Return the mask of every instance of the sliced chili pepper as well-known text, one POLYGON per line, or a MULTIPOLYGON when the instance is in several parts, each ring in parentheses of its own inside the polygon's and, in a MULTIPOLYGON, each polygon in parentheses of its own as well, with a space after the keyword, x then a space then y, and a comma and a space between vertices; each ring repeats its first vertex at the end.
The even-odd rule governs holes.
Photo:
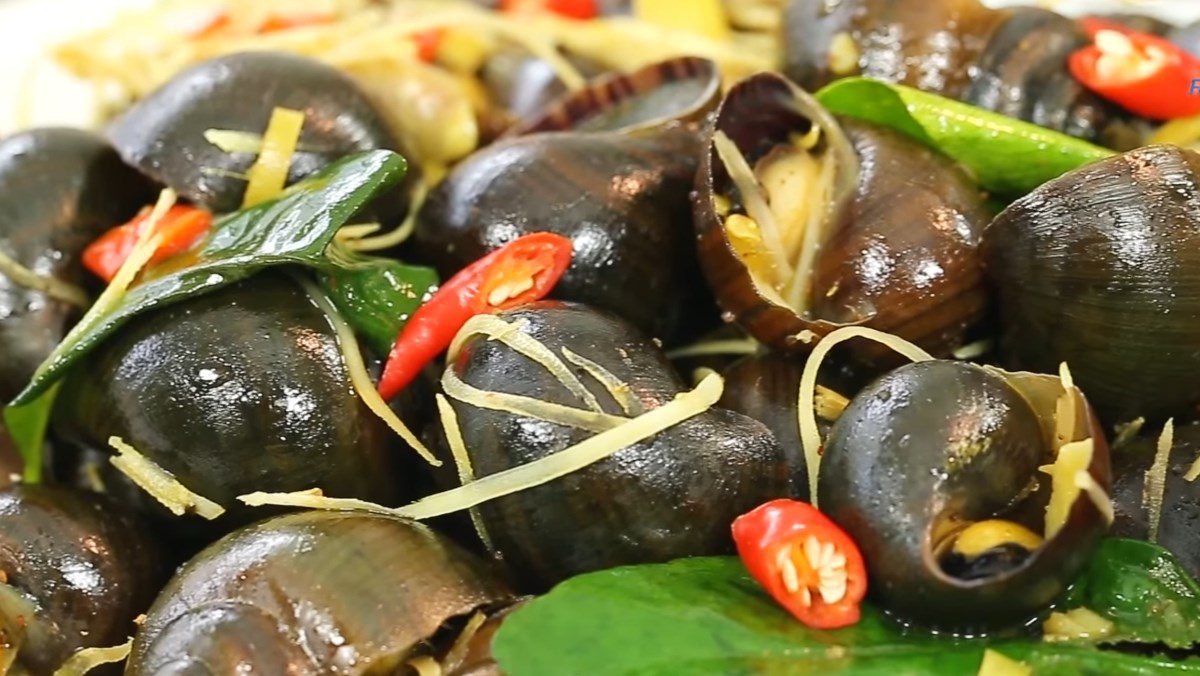
MULTIPOLYGON (((106 282, 111 281, 134 248, 139 237, 150 216, 150 209, 145 209, 128 223, 113 228, 89 245, 83 252, 82 261, 85 267, 106 282)), ((190 206, 176 205, 167 211, 157 224, 156 233, 163 234, 163 240, 147 265, 156 264, 188 250, 204 237, 211 226, 213 219, 211 212, 190 206)))
POLYGON ((860 604, 867 591, 867 577, 861 553, 852 539, 826 516, 809 504, 787 499, 781 499, 766 503, 736 519, 731 527, 739 555, 748 571, 778 603, 805 625, 819 629, 834 629, 855 624, 860 619, 860 604))
POLYGON ((414 33, 411 37, 416 45, 418 56, 422 61, 429 62, 433 62, 436 58, 444 36, 446 29, 442 28, 431 29, 414 33))
POLYGON ((318 12, 303 12, 305 13, 281 14, 273 14, 267 17, 257 29, 258 34, 264 34, 304 27, 327 24, 332 22, 336 17, 330 13, 318 12))
POLYGON ((231 24, 231 18, 227 10, 220 8, 199 12, 176 15, 174 23, 179 27, 179 32, 189 39, 198 40, 210 37, 222 29, 231 24))
POLYGON ((1200 114, 1200 90, 1193 91, 1194 84, 1200 86, 1200 59, 1165 39, 1125 28, 1115 28, 1102 20, 1088 20, 1082 24, 1092 37, 1093 43, 1073 53, 1068 62, 1071 74, 1086 87, 1100 96, 1144 117, 1159 120, 1172 119, 1200 114))
POLYGON ((474 315, 501 311, 543 298, 550 292, 569 266, 572 256, 572 240, 555 234, 542 232, 523 236, 480 259, 458 273, 440 287, 433 297, 416 311, 404 327, 392 349, 379 385, 379 392, 386 401, 397 395, 431 362, 446 350, 461 327, 474 315))
POLYGON ((600 15, 596 0, 500 0, 500 10, 506 13, 522 14, 551 12, 567 18, 582 20, 592 19, 600 15))

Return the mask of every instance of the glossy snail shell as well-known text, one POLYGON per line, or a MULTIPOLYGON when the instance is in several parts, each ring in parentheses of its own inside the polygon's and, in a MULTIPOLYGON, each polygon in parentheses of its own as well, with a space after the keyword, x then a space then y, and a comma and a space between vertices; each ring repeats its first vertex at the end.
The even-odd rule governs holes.
POLYGON ((803 331, 822 336, 844 325, 860 324, 895 333, 935 353, 946 354, 962 343, 966 331, 985 315, 987 301, 977 243, 988 216, 979 193, 962 170, 942 156, 894 132, 858 122, 838 123, 809 96, 779 75, 764 73, 740 82, 731 89, 714 118, 712 131, 725 133, 751 164, 791 138, 819 126, 822 139, 814 150, 837 165, 812 276, 809 309, 803 315, 777 294, 765 293, 732 242, 716 201, 734 197, 734 181, 713 143, 702 154, 693 201, 701 265, 725 315, 763 343, 782 350, 808 352, 816 342, 800 338, 803 331))
POLYGON ((1087 165, 1043 185, 1002 212, 984 232, 984 246, 988 272, 997 293, 1002 331, 999 350, 1008 367, 1050 373, 1067 361, 1077 382, 1106 422, 1115 424, 1144 416, 1150 420, 1189 413, 1200 400, 1200 268, 1200 154, 1170 146, 1149 146, 1087 165))
POLYGON ((126 671, 130 675, 190 672, 202 668, 215 673, 232 673, 245 662, 268 674, 374 673, 397 668, 449 620, 511 599, 511 591, 483 562, 421 524, 380 515, 310 511, 270 519, 241 529, 210 546, 182 567, 162 591, 138 631, 126 671))
MULTIPOLYGON (((1054 463, 1055 405, 1064 391, 1057 377, 1011 374, 962 362, 934 360, 904 366, 888 373, 856 395, 826 439, 818 483, 819 507, 857 541, 868 567, 872 595, 883 608, 901 619, 955 632, 970 632, 1015 625, 1036 615, 1060 595, 1084 566, 1107 527, 1103 514, 1082 492, 1070 504, 1065 524, 1016 566, 968 580, 947 573, 936 552, 962 525, 1000 517, 1041 533, 1050 497, 1050 484, 1038 466, 1054 463)), ((1077 412, 1071 439, 1093 439, 1093 451, 1087 471, 1101 488, 1109 487, 1109 458, 1104 436, 1081 395, 1073 390, 1077 412)))
POLYGON ((657 64, 629 75, 603 77, 511 130, 506 138, 464 159, 433 191, 420 212, 414 236, 418 252, 448 276, 478 258, 526 233, 551 231, 573 239, 574 261, 553 292, 556 298, 587 303, 619 314, 653 335, 669 341, 703 304, 704 294, 690 240, 692 231, 688 197, 695 174, 700 135, 694 123, 711 109, 719 96, 719 78, 714 64, 703 59, 683 58, 657 64))

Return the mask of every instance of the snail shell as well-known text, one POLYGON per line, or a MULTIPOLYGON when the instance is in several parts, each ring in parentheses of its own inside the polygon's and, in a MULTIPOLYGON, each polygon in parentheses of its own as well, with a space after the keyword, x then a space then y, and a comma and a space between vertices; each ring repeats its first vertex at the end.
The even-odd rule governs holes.
MULTIPOLYGON (((105 647, 122 643, 133 629, 132 620, 149 605, 164 577, 163 556, 148 536, 146 525, 104 496, 65 488, 36 485, 16 485, 0 491, 0 575, 0 644, 5 647, 5 619, 21 618, 23 638, 18 645, 18 664, 36 674, 51 673, 77 650, 90 647, 105 647)), ((0 650, 0 671, 6 671, 4 661, 6 650, 0 650)))
MULTIPOLYGON (((85 247, 107 230, 128 220, 155 197, 150 182, 128 167, 103 140, 88 132, 62 128, 43 128, 12 135, 0 142, 0 235, 0 252, 28 269, 71 284, 83 284, 85 275, 78 259, 85 247)), ((7 402, 27 384, 37 366, 48 356, 83 310, 21 285, 0 272, 0 392, 0 402, 7 402)))
POLYGON ((381 515, 311 511, 274 518, 241 529, 216 542, 183 566, 158 596, 136 636, 125 674, 193 673, 203 668, 207 673, 233 673, 243 664, 250 664, 255 672, 278 674, 379 673, 399 667, 447 621, 512 598, 505 584, 478 559, 423 525, 381 515))
POLYGON ((1200 453, 1200 426, 1189 425, 1175 428, 1173 442, 1168 457, 1157 534, 1150 534, 1149 513, 1145 498, 1145 478, 1155 460, 1158 435, 1144 435, 1114 453, 1113 466, 1114 477, 1112 495, 1116 516, 1111 536, 1152 541, 1170 551, 1193 577, 1200 577, 1200 530, 1195 526, 1200 519, 1200 482, 1188 481, 1186 477, 1200 453))
POLYGON ((984 47, 987 36, 999 15, 975 0, 843 0, 833 3, 822 0, 791 0, 785 11, 784 37, 786 56, 785 74, 807 90, 814 91, 840 77, 859 75, 906 85, 956 98, 969 84, 970 68, 984 47), (844 48, 853 45, 848 56, 837 55, 838 48, 844 48))
POLYGON ((524 234, 537 231, 551 231, 573 240, 573 262, 555 289, 555 297, 594 305, 619 314, 656 336, 669 340, 697 304, 694 294, 703 289, 690 240, 692 231, 688 198, 695 172, 700 136, 691 123, 710 111, 719 95, 719 79, 712 62, 691 58, 664 62, 630 75, 604 77, 508 132, 509 137, 479 151, 460 163, 432 192, 421 211, 414 234, 418 251, 447 277, 482 256, 524 234))
POLYGON ((1020 7, 1006 11, 973 67, 972 81, 960 98, 967 103, 1113 148, 1128 149, 1140 145, 1143 131, 1137 128, 1130 114, 1086 89, 1067 69, 1067 60, 1071 53, 1091 42, 1078 22, 1045 9, 1030 7, 1020 7))
MULTIPOLYGON (((222 505, 228 512, 212 524, 190 517, 184 522, 150 502, 149 509, 172 524, 172 531, 202 527, 210 538, 263 515, 240 504, 235 496, 255 491, 294 491, 319 486, 331 493, 388 503, 397 499, 402 482, 387 429, 355 394, 333 330, 325 316, 291 279, 266 273, 218 291, 147 314, 121 329, 96 352, 87 370, 78 371, 64 384, 55 412, 55 427, 67 438, 85 447, 106 449, 109 436, 117 435, 177 478, 188 489, 222 505)), ((124 476, 110 473, 120 484, 124 476)))
POLYGON ((1076 380, 1106 422, 1117 423, 1143 416, 1153 420, 1190 412, 1200 397, 1200 285, 1200 181, 1200 154, 1170 146, 1149 146, 1087 165, 1049 182, 1012 204, 994 220, 983 235, 987 269, 997 293, 1001 324, 1000 351, 1006 366, 1049 373, 1067 361, 1076 380))
MULTIPOLYGON (((478 510, 492 543, 515 576, 530 589, 543 589, 572 575, 621 565, 660 562, 686 556, 721 554, 731 551, 728 525, 738 515, 767 500, 789 494, 789 474, 778 445, 768 429, 750 418, 714 407, 588 467, 555 480, 481 505, 478 510)), ((602 366, 626 384, 641 408, 652 409, 667 403, 685 388, 659 349, 623 320, 580 305, 544 301, 499 315, 561 356, 563 347, 602 366)), ((594 432, 453 401, 474 473, 479 478, 547 457, 593 436, 594 432)), ((471 336, 449 368, 465 382, 479 389, 527 396, 578 408, 581 400, 540 365, 497 341, 471 336)), ((571 368, 608 414, 625 415, 610 393, 579 368, 571 368)))
MULTIPOLYGON (((1050 498, 1049 481, 1038 477, 1038 466, 1054 463, 1054 410, 1063 386, 1055 377, 1009 374, 961 362, 934 360, 907 365, 888 373, 856 395, 826 439, 818 480, 819 504, 860 546, 870 574, 872 593, 883 608, 902 619, 961 633, 1021 623, 1051 604, 1081 570, 1108 525, 1094 503, 1082 493, 1071 502, 1066 523, 1054 535, 1007 566, 966 577, 952 574, 943 549, 971 524, 1001 518, 1040 534, 1050 498)), ((1087 471, 1105 489, 1109 482, 1108 448, 1081 395, 1073 391, 1079 411, 1072 439, 1092 438, 1094 448, 1087 471)))
MULTIPOLYGON (((756 339, 780 350, 808 352, 816 342, 798 338, 806 330, 820 337, 844 325, 863 324, 900 335, 935 353, 945 354, 961 344, 967 329, 984 316, 987 301, 977 243, 988 216, 979 193, 965 174, 946 158, 894 132, 858 122, 838 123, 811 98, 779 75, 764 73, 740 82, 728 93, 713 122, 714 142, 703 152, 693 200, 702 267, 722 309, 756 339), (797 137, 817 138, 809 152, 822 171, 832 162, 827 188, 812 180, 798 189, 815 191, 808 202, 784 211, 786 216, 801 210, 821 209, 820 219, 810 218, 801 237, 780 226, 782 237, 804 238, 808 228, 819 228, 812 269, 804 270, 804 250, 782 252, 796 268, 773 283, 738 242, 731 223, 755 196, 743 194, 714 139, 723 133, 752 166, 766 162, 783 148, 792 153, 797 137), (722 213, 721 203, 734 203, 730 214, 722 213)), ((752 188, 769 205, 774 196, 785 205, 792 190, 777 189, 775 196, 757 180, 752 188)))
MULTIPOLYGON (((127 163, 172 189, 191 202, 221 214, 239 209, 247 181, 238 177, 250 168, 258 156, 252 153, 228 153, 205 139, 205 132, 212 129, 263 134, 275 107, 304 111, 305 120, 290 167, 288 183, 298 181, 346 155, 376 149, 400 149, 389 128, 352 80, 334 68, 299 55, 269 52, 243 52, 210 59, 185 70, 135 104, 111 124, 106 134, 127 163)), ((395 218, 404 212, 406 198, 402 189, 385 205, 376 205, 384 218, 395 218)))

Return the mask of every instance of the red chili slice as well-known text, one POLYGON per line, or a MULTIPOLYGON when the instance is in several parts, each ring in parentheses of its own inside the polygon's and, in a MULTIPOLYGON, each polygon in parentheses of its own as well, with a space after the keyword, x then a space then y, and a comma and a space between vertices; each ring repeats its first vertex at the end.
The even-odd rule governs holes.
POLYGON ((599 15, 599 11, 596 0, 501 0, 500 10, 506 13, 540 13, 551 12, 567 18, 582 20, 592 19, 599 15))
POLYGON ((455 275, 442 286, 431 299, 420 307, 406 324, 392 349, 379 385, 379 392, 385 400, 395 397, 431 362, 444 352, 463 325, 474 315, 501 311, 544 298, 564 274, 572 259, 572 241, 556 234, 542 232, 523 236, 480 259, 455 275))
MULTIPOLYGON (((105 281, 110 282, 132 251, 150 215, 150 209, 145 209, 128 223, 113 228, 89 245, 84 251, 81 260, 87 269, 105 281)), ((213 220, 212 213, 192 206, 176 205, 167 211, 156 226, 156 233, 163 233, 163 240, 147 265, 152 265, 189 250, 208 232, 213 220)))
POLYGON ((1100 96, 1144 117, 1161 120, 1200 115, 1200 60, 1180 47, 1162 38, 1121 27, 1114 27, 1104 20, 1088 20, 1082 24, 1092 37, 1093 43, 1073 53, 1068 62, 1071 74, 1086 87, 1100 96))
POLYGON ((328 24, 336 19, 335 15, 324 12, 301 12, 289 14, 273 14, 267 17, 256 31, 261 34, 266 34, 298 28, 328 24))
POLYGON ((787 499, 781 499, 766 503, 739 517, 733 522, 732 531, 739 555, 748 571, 778 603, 805 625, 818 629, 834 629, 854 625, 860 619, 860 605, 867 591, 867 575, 860 551, 850 536, 814 507, 806 503, 787 499))
POLYGON ((435 28, 414 33, 411 37, 417 47, 418 57, 423 61, 429 63, 433 62, 436 58, 446 31, 446 28, 435 28))

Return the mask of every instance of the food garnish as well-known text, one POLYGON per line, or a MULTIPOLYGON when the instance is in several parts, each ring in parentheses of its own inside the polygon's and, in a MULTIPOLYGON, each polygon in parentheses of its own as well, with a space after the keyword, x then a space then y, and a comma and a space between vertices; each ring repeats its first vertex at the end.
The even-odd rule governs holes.
POLYGON ((693 390, 679 394, 672 401, 552 455, 514 468, 486 476, 466 485, 429 496, 402 508, 392 509, 358 500, 324 497, 319 490, 293 493, 272 493, 256 492, 237 498, 250 506, 272 505, 299 506, 323 509, 377 512, 421 520, 464 510, 494 499, 544 484, 600 461, 628 447, 708 410, 720 397, 723 383, 720 377, 714 374, 703 381, 693 390))
POLYGON ((119 454, 110 458, 111 463, 137 485, 144 490, 175 515, 180 516, 187 512, 192 512, 208 520, 216 519, 226 511, 222 506, 189 490, 172 474, 147 458, 119 437, 109 438, 109 445, 119 454))
POLYGON ((750 573, 768 592, 800 622, 817 629, 834 629, 854 625, 860 618, 859 605, 867 593, 867 575, 861 553, 849 535, 813 506, 799 501, 781 499, 764 504, 734 521, 732 531, 739 555, 750 573))
POLYGON ((101 665, 118 663, 126 659, 132 650, 133 639, 131 637, 126 643, 115 646, 100 648, 88 648, 77 651, 60 667, 54 672, 54 676, 83 676, 101 665))
MULTIPOLYGON (((151 266, 189 250, 206 235, 212 225, 213 215, 204 209, 177 204, 167 211, 156 224, 152 234, 161 236, 161 241, 146 265, 151 266)), ((150 216, 150 208, 146 208, 128 223, 115 227, 95 241, 84 250, 82 261, 87 269, 106 282, 110 283, 133 250, 143 229, 147 227, 150 216)))
POLYGON ((1135 113, 1154 120, 1168 120, 1200 114, 1200 99, 1192 91, 1193 83, 1200 79, 1200 59, 1166 39, 1120 27, 1110 22, 1084 22, 1093 43, 1073 53, 1068 62, 1072 75, 1091 90, 1135 113))
POLYGON ((445 350, 465 323, 474 315, 501 311, 546 297, 571 263, 572 241, 552 233, 534 233, 519 238, 482 258, 446 281, 430 299, 415 312, 398 337, 389 357, 379 384, 380 395, 386 400, 394 398, 419 374, 422 369, 445 350))
POLYGON ((277 197, 285 187, 291 164, 305 120, 305 112, 276 107, 272 112, 267 128, 263 136, 262 146, 257 159, 248 172, 248 180, 242 206, 248 208, 277 197))

